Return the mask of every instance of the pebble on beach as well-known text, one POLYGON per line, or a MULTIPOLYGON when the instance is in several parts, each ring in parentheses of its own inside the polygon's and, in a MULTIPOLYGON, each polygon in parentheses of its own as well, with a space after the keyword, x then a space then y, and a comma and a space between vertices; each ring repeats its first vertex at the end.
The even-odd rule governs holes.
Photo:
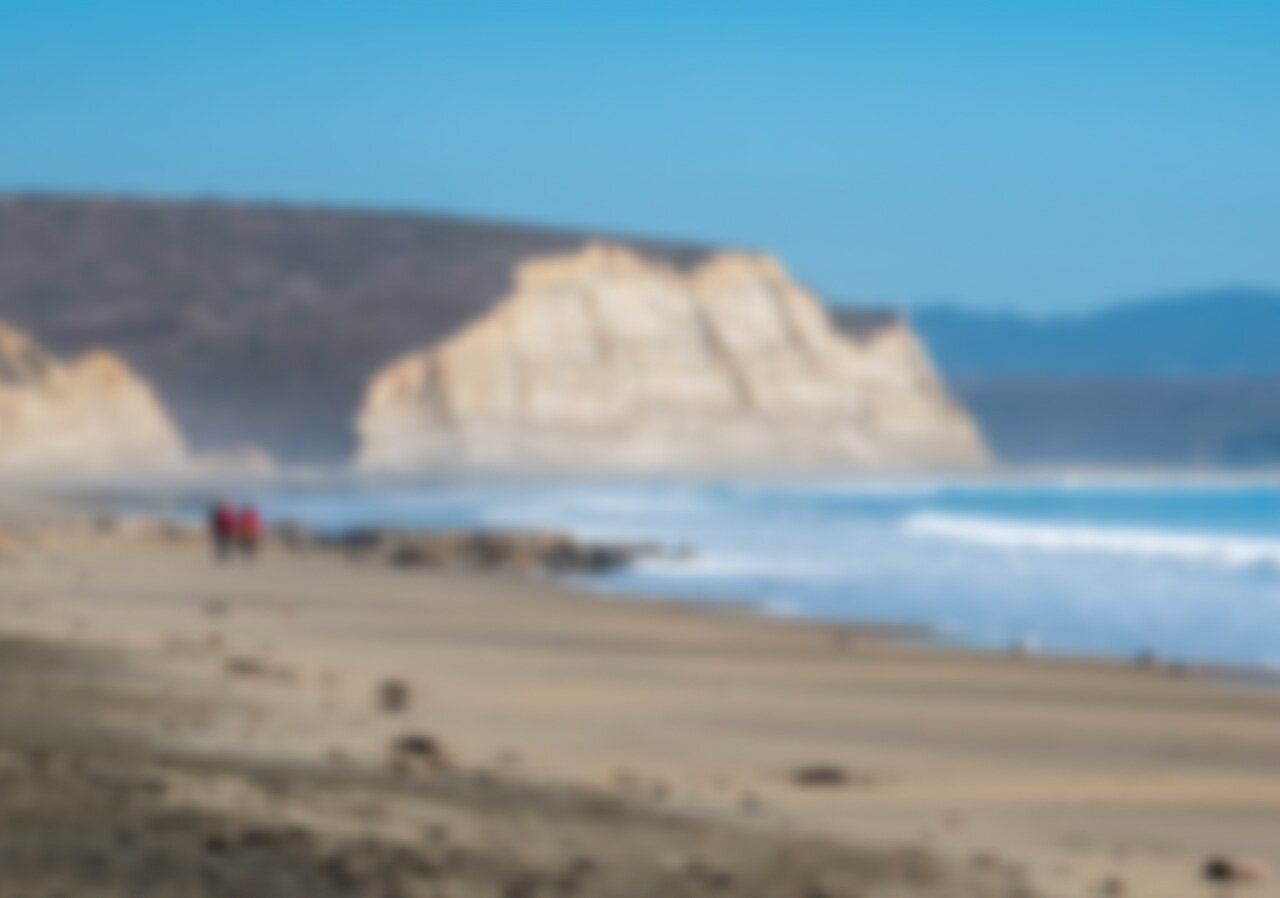
POLYGON ((412 690, 409 684, 402 679, 396 678, 383 679, 378 688, 378 706, 386 713, 401 713, 407 710, 411 702, 412 690))

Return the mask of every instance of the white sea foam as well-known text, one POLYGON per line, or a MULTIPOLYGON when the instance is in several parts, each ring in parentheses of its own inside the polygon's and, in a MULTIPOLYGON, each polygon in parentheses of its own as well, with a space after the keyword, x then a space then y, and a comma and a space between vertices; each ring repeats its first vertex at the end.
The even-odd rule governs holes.
POLYGON ((1101 554, 1149 559, 1163 559, 1212 564, 1234 568, 1263 566, 1280 568, 1280 540, 1228 535, 1126 527, 1113 527, 1034 522, 985 516, 929 512, 920 512, 903 519, 902 530, 913 536, 936 538, 1006 550, 1028 550, 1049 553, 1101 554))
POLYGON ((677 548, 643 558, 633 565, 633 569, 645 575, 672 577, 685 581, 721 581, 729 583, 789 581, 798 585, 832 581, 840 577, 844 569, 838 558, 831 557, 820 551, 768 552, 717 551, 689 547, 685 549, 677 548))

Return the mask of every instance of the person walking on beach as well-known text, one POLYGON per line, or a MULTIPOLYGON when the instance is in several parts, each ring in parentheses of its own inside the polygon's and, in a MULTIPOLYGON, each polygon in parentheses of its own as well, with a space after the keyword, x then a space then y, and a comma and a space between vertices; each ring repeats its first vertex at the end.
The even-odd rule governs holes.
POLYGON ((261 539, 262 531, 262 524, 260 515, 256 507, 251 504, 246 504, 241 508, 236 516, 235 527, 235 534, 237 546, 241 554, 248 559, 252 559, 257 553, 261 539))
POLYGON ((237 522, 236 512, 228 501, 224 499, 219 501, 211 508, 208 522, 210 538, 215 558, 220 562, 226 562, 230 556, 236 536, 237 522))

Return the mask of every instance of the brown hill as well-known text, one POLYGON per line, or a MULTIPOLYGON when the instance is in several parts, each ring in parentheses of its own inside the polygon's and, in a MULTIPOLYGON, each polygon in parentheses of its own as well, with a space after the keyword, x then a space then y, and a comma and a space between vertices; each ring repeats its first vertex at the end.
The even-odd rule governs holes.
MULTIPOLYGON (((334 461, 348 457, 354 448, 352 424, 369 375, 404 352, 442 338, 485 311, 508 291, 512 271, 525 257, 577 249, 588 237, 580 233, 435 215, 370 212, 223 202, 0 196, 0 317, 30 332, 56 352, 67 353, 105 344, 125 356, 158 391, 194 449, 205 451, 254 443, 287 461, 334 461)), ((692 245, 628 239, 628 245, 682 267, 704 259, 706 250, 692 245)))

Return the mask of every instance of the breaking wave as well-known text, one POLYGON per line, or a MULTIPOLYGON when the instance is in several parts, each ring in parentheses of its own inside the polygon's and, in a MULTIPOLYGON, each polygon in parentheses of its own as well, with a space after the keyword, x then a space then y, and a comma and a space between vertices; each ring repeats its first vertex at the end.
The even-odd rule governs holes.
POLYGON ((902 522, 902 530, 911 535, 1008 550, 1027 550, 1046 553, 1098 554, 1146 559, 1165 559, 1238 568, 1265 566, 1280 569, 1280 540, 1253 537, 1128 527, 1104 527, 1035 522, 976 515, 921 512, 909 516, 902 522))

